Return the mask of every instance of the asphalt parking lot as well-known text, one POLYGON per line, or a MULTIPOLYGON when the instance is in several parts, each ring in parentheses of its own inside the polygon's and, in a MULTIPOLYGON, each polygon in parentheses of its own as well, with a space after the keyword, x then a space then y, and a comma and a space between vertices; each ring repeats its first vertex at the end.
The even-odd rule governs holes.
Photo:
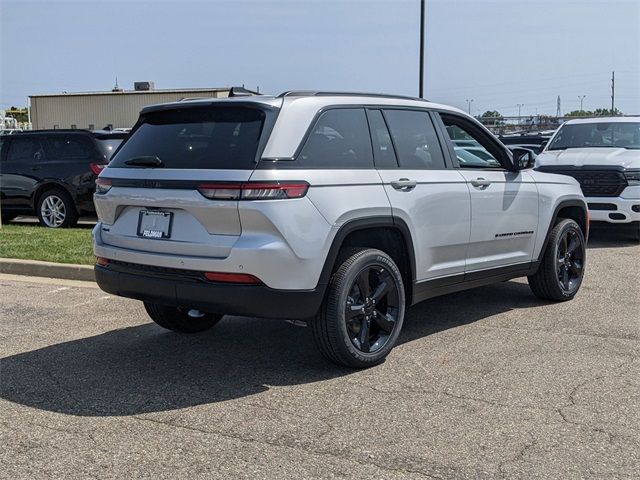
POLYGON ((328 365, 315 351, 308 329, 280 321, 228 317, 213 330, 199 336, 178 336, 150 324, 139 302, 109 296, 87 283, 0 275, 0 478, 343 478, 640 478, 640 246, 601 233, 591 245, 585 282, 574 302, 549 305, 534 298, 523 279, 430 300, 409 310, 400 344, 383 365, 364 371, 352 371, 328 365))

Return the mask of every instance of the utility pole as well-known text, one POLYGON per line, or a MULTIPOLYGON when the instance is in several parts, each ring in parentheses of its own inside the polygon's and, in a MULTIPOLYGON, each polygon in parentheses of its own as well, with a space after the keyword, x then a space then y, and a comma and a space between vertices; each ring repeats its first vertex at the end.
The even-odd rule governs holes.
POLYGON ((578 96, 578 98, 580 101, 580 112, 583 112, 583 101, 586 96, 587 95, 581 95, 583 96, 578 96))
POLYGON ((420 7, 420 44, 419 53, 420 57, 419 62, 419 97, 424 99, 424 58, 425 54, 424 50, 425 46, 425 0, 421 0, 420 7))
POLYGON ((611 114, 613 117, 615 110, 615 71, 612 71, 611 84, 611 114))
POLYGON ((466 99, 467 104, 468 108, 468 114, 471 115, 471 103, 475 100, 473 99, 466 99))

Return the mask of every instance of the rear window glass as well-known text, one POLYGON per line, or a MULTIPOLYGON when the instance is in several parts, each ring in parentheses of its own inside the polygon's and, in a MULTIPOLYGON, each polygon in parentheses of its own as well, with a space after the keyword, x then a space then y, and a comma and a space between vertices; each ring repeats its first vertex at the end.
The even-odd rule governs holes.
POLYGON ((436 132, 428 113, 423 111, 401 110, 385 110, 385 116, 388 122, 396 150, 400 167, 404 169, 445 169, 444 159, 436 132))
POLYGON ((125 162, 144 157, 156 157, 161 160, 163 168, 188 169, 253 169, 266 113, 258 109, 231 107, 207 107, 155 112, 147 114, 140 125, 131 134, 112 159, 109 167, 130 167, 125 162))
POLYGON ((93 146, 91 140, 83 136, 77 135, 59 136, 52 136, 48 139, 51 150, 52 158, 58 160, 90 160, 96 158, 96 154, 93 146))
POLYGON ((322 113, 312 130, 297 160, 301 167, 312 168, 362 168, 373 167, 373 156, 367 120, 363 109, 340 108, 326 111, 322 113))
POLYGON ((39 140, 32 138, 15 138, 11 142, 7 158, 8 161, 23 162, 38 161, 44 159, 44 150, 39 140))
POLYGON ((123 141, 125 139, 117 138, 111 139, 98 139, 98 143, 103 154, 108 161, 111 158, 113 154, 118 147, 123 141))

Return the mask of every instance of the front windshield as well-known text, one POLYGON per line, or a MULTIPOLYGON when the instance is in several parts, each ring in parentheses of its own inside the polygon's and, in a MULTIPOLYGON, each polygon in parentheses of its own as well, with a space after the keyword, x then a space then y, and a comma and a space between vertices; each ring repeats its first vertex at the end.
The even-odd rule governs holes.
POLYGON ((548 150, 561 150, 569 148, 612 147, 631 149, 640 149, 640 122, 602 122, 600 123, 590 123, 568 124, 561 127, 557 134, 549 145, 548 150))

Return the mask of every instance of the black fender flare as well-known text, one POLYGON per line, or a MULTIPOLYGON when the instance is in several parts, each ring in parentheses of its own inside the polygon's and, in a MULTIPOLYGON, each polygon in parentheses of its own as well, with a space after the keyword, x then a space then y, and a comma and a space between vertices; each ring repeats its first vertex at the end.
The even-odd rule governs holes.
POLYGON ((548 245, 551 231, 557 222, 560 210, 569 207, 577 207, 583 210, 585 218, 585 224, 583 233, 586 241, 588 240, 589 228, 589 222, 588 207, 584 201, 577 199, 568 199, 560 202, 555 208, 546 232, 544 241, 539 254, 538 259, 533 262, 540 263, 548 245))
POLYGON ((69 194, 75 205, 77 202, 77 196, 75 192, 65 183, 58 180, 50 179, 44 179, 35 186, 32 193, 30 201, 32 210, 35 212, 37 208, 37 203, 39 199, 43 192, 50 189, 57 188, 64 190, 65 192, 69 194))
POLYGON ((344 242, 348 235, 359 230, 363 230, 373 228, 391 228, 397 230, 400 234, 405 243, 407 251, 409 256, 408 260, 410 285, 406 285, 410 294, 416 279, 416 266, 414 245, 409 228, 404 221, 396 217, 390 216, 373 216, 351 220, 342 225, 336 234, 333 240, 325 261, 317 286, 317 290, 324 292, 329 283, 340 250, 344 242))

